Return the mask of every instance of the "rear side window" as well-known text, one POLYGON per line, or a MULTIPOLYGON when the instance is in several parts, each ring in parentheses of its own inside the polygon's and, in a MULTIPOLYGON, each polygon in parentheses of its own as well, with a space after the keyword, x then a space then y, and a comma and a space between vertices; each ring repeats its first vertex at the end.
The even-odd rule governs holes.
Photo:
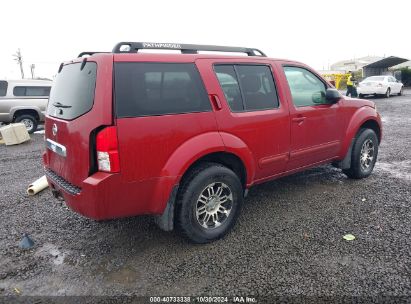
POLYGON ((93 106, 95 87, 96 82, 97 64, 94 62, 87 62, 82 70, 81 67, 81 63, 65 65, 55 78, 50 95, 47 111, 48 115, 67 120, 72 120, 88 112, 93 106))
POLYGON ((207 94, 200 77, 199 73, 194 64, 188 63, 141 63, 121 62, 115 64, 115 100, 117 117, 131 117, 185 113, 211 111, 211 106, 207 94))
POLYGON ((50 95, 50 91, 51 87, 49 86, 17 86, 13 88, 13 95, 16 96, 25 96, 25 97, 29 96, 33 96, 46 97, 50 95))
POLYGON ((273 77, 270 68, 264 65, 215 65, 215 71, 217 76, 231 110, 234 112, 246 111, 265 110, 279 107, 279 103, 273 77))
POLYGON ((8 84, 7 81, 0 81, 0 96, 6 96, 8 84))

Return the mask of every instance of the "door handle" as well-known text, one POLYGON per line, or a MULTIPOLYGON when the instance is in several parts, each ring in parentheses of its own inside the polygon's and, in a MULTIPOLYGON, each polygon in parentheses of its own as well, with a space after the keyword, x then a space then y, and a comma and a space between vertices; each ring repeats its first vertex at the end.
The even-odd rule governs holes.
POLYGON ((299 116, 299 117, 292 118, 292 121, 296 123, 301 123, 307 118, 303 116, 299 116))
POLYGON ((210 94, 211 99, 213 104, 216 109, 217 110, 221 110, 222 108, 222 107, 219 97, 215 94, 210 94))

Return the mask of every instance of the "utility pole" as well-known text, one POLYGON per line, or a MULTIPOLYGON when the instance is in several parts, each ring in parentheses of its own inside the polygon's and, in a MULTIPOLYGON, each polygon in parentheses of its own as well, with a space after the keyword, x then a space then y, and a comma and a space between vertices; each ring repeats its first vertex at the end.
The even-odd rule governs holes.
POLYGON ((22 79, 24 79, 24 75, 23 64, 22 57, 20 49, 18 49, 15 55, 14 53, 13 55, 15 58, 13 59, 17 61, 16 62, 20 65, 21 75, 22 79))
POLYGON ((31 64, 30 66, 32 79, 34 79, 34 74, 35 64, 31 64))

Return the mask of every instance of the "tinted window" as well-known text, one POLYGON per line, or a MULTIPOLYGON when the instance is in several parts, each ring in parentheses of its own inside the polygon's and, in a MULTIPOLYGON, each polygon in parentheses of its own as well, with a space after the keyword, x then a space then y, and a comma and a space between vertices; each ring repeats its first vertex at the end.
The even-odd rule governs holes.
POLYGON ((216 65, 215 70, 217 77, 224 92, 227 101, 232 111, 248 111, 270 109, 278 107, 279 103, 273 79, 270 68, 268 66, 258 65, 216 65))
POLYGON ((234 69, 234 66, 230 65, 219 65, 215 66, 215 70, 216 74, 224 93, 226 100, 228 103, 231 110, 236 112, 244 110, 243 102, 239 85, 237 79, 236 73, 234 69))
POLYGON ((49 86, 15 86, 13 90, 13 95, 16 96, 40 96, 44 97, 49 96, 51 87, 49 86))
POLYGON ((207 94, 195 65, 183 63, 179 64, 175 63, 134 63, 123 62, 115 64, 115 91, 116 111, 118 117, 129 117, 170 114, 210 111, 211 107, 207 94))
POLYGON ((6 82, 8 81, 0 81, 0 96, 6 96, 8 83, 6 82))
POLYGON ((92 108, 93 104, 97 69, 97 64, 94 62, 87 62, 82 70, 80 69, 81 63, 70 64, 64 66, 60 73, 57 74, 50 95, 47 113, 52 116, 68 120, 76 118, 86 113, 92 108))
POLYGON ((320 104, 324 104, 328 103, 325 98, 326 86, 317 76, 307 70, 303 68, 295 67, 284 67, 284 71, 287 79, 292 96, 294 105, 298 107, 305 106, 311 106, 320 104))

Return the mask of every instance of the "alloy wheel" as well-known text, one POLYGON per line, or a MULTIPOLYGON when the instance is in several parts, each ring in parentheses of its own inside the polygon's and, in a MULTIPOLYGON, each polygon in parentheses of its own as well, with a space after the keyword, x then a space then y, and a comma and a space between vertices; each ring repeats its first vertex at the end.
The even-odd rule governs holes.
POLYGON ((203 228, 210 229, 216 228, 222 225, 228 218, 231 212, 233 204, 233 196, 232 192, 230 188, 227 184, 220 182, 214 182, 205 187, 203 191, 199 195, 196 205, 196 211, 195 209, 196 217, 198 222, 203 228))
POLYGON ((372 140, 368 138, 363 144, 361 149, 360 158, 361 170, 365 171, 369 169, 372 163, 374 158, 375 150, 374 144, 372 140))

